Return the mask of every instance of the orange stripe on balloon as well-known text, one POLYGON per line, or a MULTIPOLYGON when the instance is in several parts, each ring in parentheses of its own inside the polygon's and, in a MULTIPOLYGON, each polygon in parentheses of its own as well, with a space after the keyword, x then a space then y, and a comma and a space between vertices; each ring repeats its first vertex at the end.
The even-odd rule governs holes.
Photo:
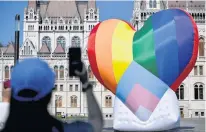
POLYGON ((133 60, 133 51, 132 53, 133 37, 135 32, 131 26, 127 23, 123 21, 119 20, 119 22, 117 26, 113 35, 112 48, 112 53, 113 67, 115 78, 117 83, 119 82, 122 76, 126 70, 133 60))
POLYGON ((97 64, 100 74, 101 77, 103 81, 106 86, 111 92, 115 94, 116 90, 117 83, 114 76, 112 61, 112 40, 114 31, 116 27, 119 22, 120 21, 115 19, 112 19, 105 21, 99 26, 96 36, 96 45, 95 49, 96 53, 97 64))
POLYGON ((98 24, 94 27, 90 33, 88 41, 88 56, 92 71, 95 76, 100 83, 105 86, 101 77, 99 73, 99 71, 97 65, 96 57, 95 52, 95 43, 96 33, 98 29, 98 27, 102 24, 100 23, 98 24))

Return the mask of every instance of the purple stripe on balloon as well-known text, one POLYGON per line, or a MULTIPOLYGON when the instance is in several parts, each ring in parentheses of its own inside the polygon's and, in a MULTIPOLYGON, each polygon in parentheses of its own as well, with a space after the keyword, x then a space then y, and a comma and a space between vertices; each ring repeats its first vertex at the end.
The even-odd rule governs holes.
POLYGON ((136 112, 140 105, 144 107, 152 112, 153 112, 157 105, 160 100, 160 99, 156 97, 158 96, 153 95, 151 92, 144 88, 139 84, 136 84, 132 90, 131 91, 126 100, 126 104, 132 111, 134 113, 136 112))
POLYGON ((186 16, 181 16, 175 17, 176 29, 176 36, 178 44, 178 51, 179 53, 178 57, 179 63, 179 71, 183 71, 185 67, 186 67, 190 60, 192 56, 193 52, 193 46, 194 38, 192 33, 194 33, 194 31, 193 27, 192 22, 191 22, 189 17, 185 15, 186 16), (183 51, 185 52, 182 52, 183 51))

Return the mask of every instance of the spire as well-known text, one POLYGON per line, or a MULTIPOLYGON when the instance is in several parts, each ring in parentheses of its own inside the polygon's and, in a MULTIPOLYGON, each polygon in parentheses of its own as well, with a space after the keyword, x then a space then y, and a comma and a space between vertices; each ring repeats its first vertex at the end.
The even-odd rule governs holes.
POLYGON ((35 0, 28 0, 28 7, 30 7, 36 9, 37 1, 35 0))
POLYGON ((96 6, 96 0, 89 0, 88 3, 88 7, 90 8, 94 8, 95 10, 96 6))

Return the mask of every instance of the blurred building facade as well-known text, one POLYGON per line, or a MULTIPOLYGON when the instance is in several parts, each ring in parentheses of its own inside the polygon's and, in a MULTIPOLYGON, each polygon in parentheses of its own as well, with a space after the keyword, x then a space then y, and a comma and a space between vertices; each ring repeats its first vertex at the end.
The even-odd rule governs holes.
MULTIPOLYGON (((56 114, 58 115, 65 114, 68 116, 73 116, 82 115, 87 116, 87 104, 85 96, 81 90, 81 84, 77 78, 70 78, 68 75, 68 47, 82 47, 82 57, 87 67, 89 75, 90 81, 92 81, 95 88, 93 90, 98 102, 102 109, 103 114, 106 119, 113 119, 113 109, 115 96, 95 79, 88 62, 87 53, 87 43, 89 34, 91 30, 99 21, 99 10, 97 9, 95 1, 62 1, 58 2, 52 1, 46 1, 42 2, 36 1, 28 1, 28 7, 25 8, 23 21, 24 25, 23 32, 23 43, 20 49, 20 60, 32 57, 38 57, 45 60, 49 64, 56 74, 56 83, 51 102, 48 108, 52 114, 56 114)), ((176 2, 149 0, 147 1, 135 1, 134 6, 133 17, 131 21, 132 25, 138 30, 143 26, 145 20, 153 13, 163 9, 179 6, 185 9, 192 14, 196 21, 197 22, 200 36, 200 50, 197 63, 194 69, 186 80, 182 84, 177 94, 180 101, 180 109, 185 118, 190 117, 198 118, 201 117, 205 117, 205 79, 206 71, 204 70, 206 61, 205 56, 205 17, 205 4, 194 1, 192 3, 180 1, 176 2)), ((0 76, 1 82, 9 79, 14 63, 14 44, 10 43, 7 47, 2 47, 0 51, 0 76)), ((3 83, 0 88, 0 92, 4 92, 3 83)), ((0 100, 2 100, 4 96, 0 96, 0 100)))
POLYGON ((206 93, 205 89, 206 85, 206 59, 205 30, 205 1, 191 0, 171 1, 163 0, 136 0, 134 3, 133 17, 131 20, 132 25, 138 30, 144 25, 144 21, 150 16, 156 12, 160 11, 161 10, 173 8, 179 8, 183 9, 188 12, 192 16, 196 23, 198 28, 199 34, 199 51, 197 60, 196 64, 194 68, 190 74, 182 83, 179 87, 178 91, 176 93, 179 100, 180 108, 180 110, 182 117, 189 118, 205 118, 206 104, 206 93))
MULTIPOLYGON (((27 6, 24 11, 23 22, 23 43, 19 51, 20 55, 20 61, 26 58, 34 57, 38 57, 44 60, 49 64, 56 74, 56 85, 52 99, 48 109, 54 114, 60 115, 64 113, 68 116, 75 116, 80 114, 87 116, 87 104, 85 95, 81 92, 81 84, 77 78, 70 78, 68 75, 68 69, 69 65, 68 56, 68 51, 69 47, 82 47, 82 57, 86 65, 89 72, 89 79, 93 82, 95 86, 94 91, 96 97, 101 107, 105 117, 112 117, 113 107, 113 103, 114 95, 97 82, 90 68, 87 56, 87 43, 89 34, 92 29, 99 21, 99 11, 96 7, 96 1, 29 1, 27 6)), ((9 43, 7 47, 2 47, 0 57, 1 58, 0 63, 0 73, 1 82, 9 79, 14 63, 14 43, 9 43)), ((3 83, 0 90, 4 95, 3 97, 1 93, 1 101, 7 101, 9 96, 5 94, 8 90, 3 89, 3 83)))

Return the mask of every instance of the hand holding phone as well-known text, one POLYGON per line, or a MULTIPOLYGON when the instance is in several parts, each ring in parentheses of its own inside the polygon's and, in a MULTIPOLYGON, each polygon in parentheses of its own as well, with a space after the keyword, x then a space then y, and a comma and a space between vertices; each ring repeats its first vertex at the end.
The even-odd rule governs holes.
POLYGON ((72 48, 69 48, 69 76, 71 77, 76 76, 75 71, 76 70, 78 70, 80 72, 82 71, 82 67, 81 54, 81 48, 74 47, 70 47, 72 48))

